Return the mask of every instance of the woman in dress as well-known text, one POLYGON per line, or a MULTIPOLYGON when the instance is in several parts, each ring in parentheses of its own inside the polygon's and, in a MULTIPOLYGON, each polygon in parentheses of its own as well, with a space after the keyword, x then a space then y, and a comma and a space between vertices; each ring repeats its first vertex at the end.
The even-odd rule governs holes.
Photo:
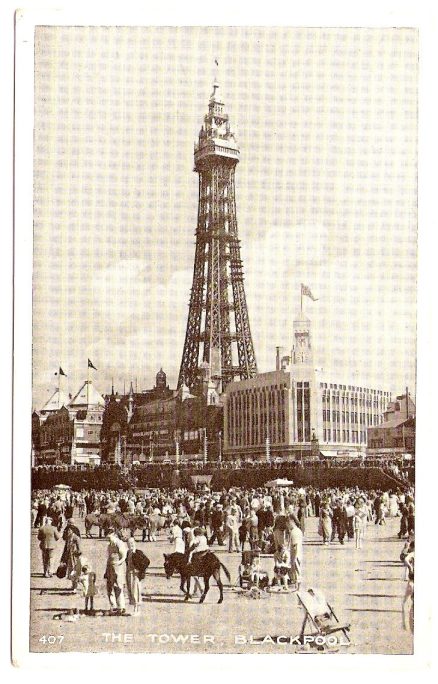
POLYGON ((298 506, 297 515, 297 516, 301 530, 304 535, 305 529, 305 519, 307 514, 307 510, 306 503, 304 499, 300 499, 298 506))
POLYGON ((323 537, 323 542, 326 546, 330 543, 332 532, 332 510, 327 501, 324 501, 320 509, 319 527, 318 530, 319 534, 323 537))
POLYGON ((275 552, 279 551, 284 545, 289 543, 289 534, 287 524, 287 519, 285 515, 278 515, 275 520, 274 524, 273 535, 273 540, 274 544, 275 552))
POLYGON ((77 587, 80 574, 81 576, 82 563, 81 556, 82 554, 80 537, 76 534, 74 525, 68 525, 64 531, 63 537, 65 544, 63 552, 60 561, 61 564, 65 563, 66 567, 66 572, 65 577, 71 580, 73 592, 76 592, 77 587))
POLYGON ((136 546, 135 540, 132 536, 128 541, 128 549, 126 561, 126 580, 128 591, 130 605, 134 606, 132 615, 137 616, 140 614, 141 595, 141 583, 145 576, 147 568, 150 562, 146 555, 140 550, 136 546))
POLYGON ((252 507, 250 515, 250 546, 253 551, 258 545, 259 530, 258 529, 258 517, 255 509, 252 507))

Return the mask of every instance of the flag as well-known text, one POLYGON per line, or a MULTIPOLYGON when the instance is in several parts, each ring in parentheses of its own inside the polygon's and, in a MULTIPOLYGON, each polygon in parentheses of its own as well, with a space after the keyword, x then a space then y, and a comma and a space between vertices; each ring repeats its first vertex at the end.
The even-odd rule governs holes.
POLYGON ((313 300, 314 301, 318 301, 318 299, 314 297, 309 287, 301 283, 301 295, 303 296, 307 296, 313 300))
POLYGON ((219 60, 215 59, 215 63, 217 67, 219 66, 218 61, 219 60))
POLYGON ((93 364, 89 358, 88 359, 88 368, 93 368, 91 369, 97 370, 97 369, 93 364))
POLYGON ((59 367, 59 371, 57 372, 55 372, 55 376, 60 375, 58 376, 63 376, 67 377, 67 376, 61 367, 59 367))

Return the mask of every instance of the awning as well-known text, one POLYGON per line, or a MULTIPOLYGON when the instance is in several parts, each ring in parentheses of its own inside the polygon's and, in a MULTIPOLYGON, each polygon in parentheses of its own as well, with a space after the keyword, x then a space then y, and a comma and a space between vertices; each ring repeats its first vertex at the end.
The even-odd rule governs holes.
POLYGON ((269 481, 270 482, 265 483, 265 487, 270 488, 286 486, 289 486, 293 485, 293 481, 285 479, 277 478, 277 479, 269 481))
POLYGON ((328 457, 333 458, 337 456, 336 451, 332 451, 320 450, 320 454, 324 457, 328 457))

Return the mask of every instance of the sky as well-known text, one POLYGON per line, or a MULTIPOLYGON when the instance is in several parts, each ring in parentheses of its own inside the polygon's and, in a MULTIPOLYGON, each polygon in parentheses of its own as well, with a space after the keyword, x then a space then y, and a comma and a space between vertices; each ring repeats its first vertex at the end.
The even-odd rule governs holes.
POLYGON ((74 27, 40 26, 35 33, 33 343, 33 404, 39 409, 57 385, 55 374, 61 364, 68 390, 74 395, 87 376, 87 357, 97 366, 91 377, 101 393, 110 391, 112 379, 119 392, 132 381, 139 390, 151 387, 161 366, 175 388, 183 348, 194 259, 198 180, 193 170, 193 145, 202 123, 215 75, 242 153, 236 172, 237 215, 250 322, 259 372, 275 368, 275 346, 291 349, 293 320, 300 310, 300 282, 309 286, 318 301, 304 300, 305 312, 312 321, 315 364, 337 380, 402 393, 406 386, 415 394, 416 346, 417 208, 417 109, 418 35, 414 29, 358 29, 74 27))

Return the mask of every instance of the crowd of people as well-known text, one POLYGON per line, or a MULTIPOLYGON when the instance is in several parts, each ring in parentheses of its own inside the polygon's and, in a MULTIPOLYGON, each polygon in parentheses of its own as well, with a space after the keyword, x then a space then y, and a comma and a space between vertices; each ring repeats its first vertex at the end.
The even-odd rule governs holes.
MULTIPOLYGON (((321 490, 315 487, 243 488, 234 487, 217 492, 201 489, 193 492, 183 488, 154 490, 100 491, 93 490, 73 491, 44 490, 35 492, 32 499, 32 527, 37 528, 42 556, 44 577, 51 577, 54 572, 52 565, 54 553, 60 538, 65 544, 56 574, 71 581, 71 591, 81 591, 85 598, 85 611, 94 612, 93 600, 96 590, 96 574, 85 554, 77 521, 91 514, 143 516, 145 523, 142 540, 157 541, 160 529, 164 529, 174 552, 186 555, 189 563, 219 547, 226 546, 229 554, 242 554, 239 570, 240 577, 248 577, 252 583, 263 584, 281 591, 299 590, 302 581, 303 563, 303 544, 309 517, 316 517, 322 545, 353 543, 356 550, 361 550, 369 524, 384 526, 388 516, 400 518, 398 537, 412 544, 415 524, 414 489, 383 491, 365 491, 358 488, 333 488, 321 490), (273 557, 268 569, 259 567, 262 556, 273 557)), ((105 579, 110 611, 125 612, 124 586, 127 590, 134 616, 139 613, 142 580, 149 564, 148 558, 139 548, 133 536, 127 538, 114 526, 106 530, 108 551, 105 579)))

